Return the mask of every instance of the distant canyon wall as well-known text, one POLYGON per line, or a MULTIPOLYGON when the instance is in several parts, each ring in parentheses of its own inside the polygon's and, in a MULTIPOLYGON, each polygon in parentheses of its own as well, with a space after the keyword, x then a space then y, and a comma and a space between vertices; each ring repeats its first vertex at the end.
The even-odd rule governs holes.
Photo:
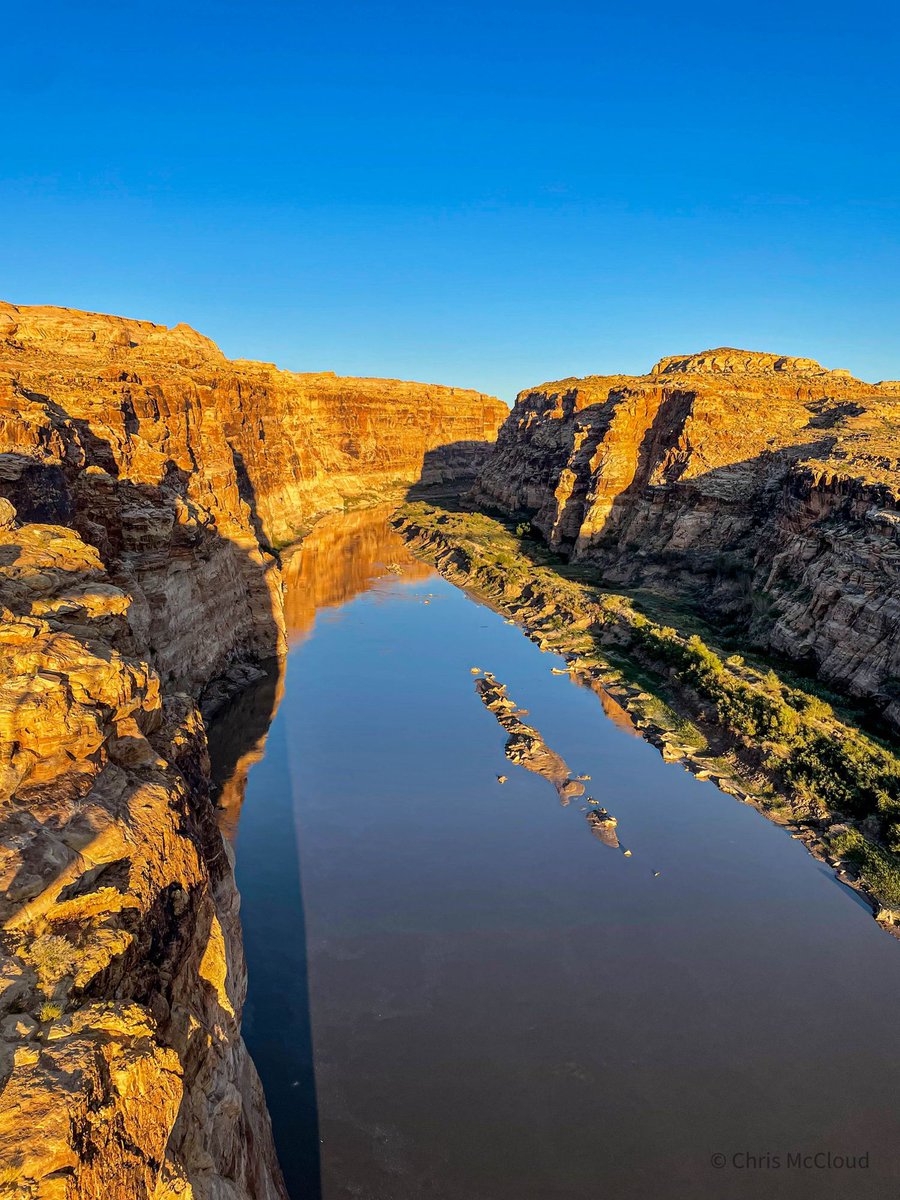
POLYGON ((658 589, 690 601, 709 620, 732 627, 759 647, 794 659, 840 690, 869 702, 891 727, 900 725, 900 383, 868 384, 805 359, 722 349, 661 360, 648 375, 569 379, 522 391, 479 478, 476 495, 482 504, 528 518, 548 544, 578 562, 595 565, 606 581, 658 589))
POLYGON ((193 692, 232 666, 277 653, 283 645, 278 594, 280 585, 271 550, 297 539, 321 513, 351 504, 366 504, 422 478, 434 482, 475 474, 509 409, 498 400, 473 391, 400 381, 297 374, 259 363, 228 360, 211 341, 184 325, 169 329, 145 322, 55 308, 22 308, 0 303, 0 495, 12 502, 22 520, 68 524, 99 550, 106 567, 132 597, 128 618, 137 645, 166 682, 193 692))
MULTIPOLYGON (((261 1086, 239 1036, 246 983, 233 872, 213 811, 206 733, 196 702, 209 710, 286 648, 282 585, 275 549, 305 531, 321 511, 368 503, 421 478, 444 482, 474 472, 508 409, 498 401, 474 392, 399 382, 296 375, 261 364, 231 362, 195 331, 79 312, 0 305, 0 914, 4 953, 0 983, 0 1191, 37 1200, 285 1200, 261 1086)), ((232 751, 241 762, 258 752, 259 730, 232 751)))

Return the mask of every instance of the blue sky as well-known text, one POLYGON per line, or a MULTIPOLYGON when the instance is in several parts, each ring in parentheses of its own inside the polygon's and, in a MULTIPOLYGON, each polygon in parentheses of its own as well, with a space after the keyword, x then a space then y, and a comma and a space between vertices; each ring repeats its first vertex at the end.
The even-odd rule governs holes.
POLYGON ((523 386, 572 374, 646 370, 658 357, 725 344, 809 356, 873 380, 900 377, 900 7, 894 3, 641 3, 519 0, 286 3, 66 3, 15 6, 5 17, 0 166, 0 296, 18 303, 51 303, 195 325, 233 356, 259 358, 295 369, 393 376, 479 387, 510 399, 523 386))

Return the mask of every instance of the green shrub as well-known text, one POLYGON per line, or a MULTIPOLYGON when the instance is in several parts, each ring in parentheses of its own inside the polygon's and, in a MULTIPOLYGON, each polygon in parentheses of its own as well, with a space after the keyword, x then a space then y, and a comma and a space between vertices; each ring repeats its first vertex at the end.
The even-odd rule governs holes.
POLYGON ((810 733, 793 751, 785 766, 784 775, 787 782, 796 787, 799 782, 815 789, 827 806, 860 818, 873 814, 878 814, 886 827, 895 823, 900 812, 900 761, 893 755, 850 731, 817 732, 810 733))
POLYGON ((858 868, 862 881, 870 892, 885 906, 892 909, 900 909, 900 859, 870 842, 858 830, 848 829, 830 838, 830 847, 836 855, 852 863, 858 868))

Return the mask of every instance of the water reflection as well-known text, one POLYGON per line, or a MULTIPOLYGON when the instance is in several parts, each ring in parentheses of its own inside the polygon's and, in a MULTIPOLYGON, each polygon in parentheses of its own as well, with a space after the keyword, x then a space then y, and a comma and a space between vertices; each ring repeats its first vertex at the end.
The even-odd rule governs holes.
POLYGON ((606 717, 618 728, 637 738, 641 738, 641 734, 628 711, 612 696, 606 691, 600 682, 586 674, 575 672, 572 677, 579 686, 586 687, 595 692, 599 699, 606 717))
POLYGON ((392 576, 408 582, 423 581, 433 574, 432 569, 412 556, 403 540, 388 523, 387 518, 395 505, 386 505, 350 513, 337 513, 323 519, 282 566, 285 588, 285 617, 289 642, 293 645, 310 634, 318 611, 342 605, 355 596, 370 589, 381 579, 392 576))
MULTIPOLYGON (((318 611, 337 607, 388 579, 409 583, 422 582, 434 574, 432 568, 414 558, 387 520, 396 505, 387 504, 351 513, 336 513, 322 519, 304 540, 283 562, 285 622, 289 645, 295 645, 311 634, 318 611)), ((285 664, 274 659, 265 666, 265 677, 242 692, 216 717, 208 732, 213 784, 219 810, 219 825, 226 839, 235 842, 250 769, 264 756, 268 731, 283 696, 285 664)))
POLYGON ((232 821, 246 786, 237 857, 250 988, 243 1028, 266 1089, 279 1153, 294 1200, 591 1200, 607 1195, 623 1200, 754 1200, 773 1191, 771 1175, 710 1168, 710 1154, 753 1150, 871 1152, 872 1170, 845 1176, 783 1171, 774 1181, 785 1200, 882 1200, 900 1173, 896 1092, 900 1042, 892 1015, 900 982, 898 949, 782 830, 661 758, 613 707, 550 674, 550 660, 517 630, 411 560, 379 512, 324 522, 287 566, 288 608, 293 644, 281 704, 262 757, 258 729, 281 693, 277 678, 269 701, 246 698, 220 742, 231 746, 232 821), (471 681, 473 662, 502 679, 576 778, 591 778, 597 806, 547 804, 547 780, 505 758, 506 729, 485 712, 471 681), (317 610, 343 604, 340 620, 314 621, 317 610))
POLYGON ((267 665, 264 677, 239 694, 209 726, 208 736, 213 792, 217 799, 219 828, 230 843, 235 841, 250 768, 262 759, 270 726, 282 698, 284 687, 284 661, 272 659, 267 665))

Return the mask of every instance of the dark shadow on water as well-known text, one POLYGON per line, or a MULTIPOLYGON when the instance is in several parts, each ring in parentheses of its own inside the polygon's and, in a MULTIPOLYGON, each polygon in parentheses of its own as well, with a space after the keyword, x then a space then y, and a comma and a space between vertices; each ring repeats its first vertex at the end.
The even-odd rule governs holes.
POLYGON ((236 875, 239 892, 247 882, 242 921, 248 973, 248 994, 244 1012, 243 1035, 264 1085, 277 1151, 289 1195, 297 1200, 321 1200, 319 1119, 309 994, 305 913, 287 746, 283 727, 277 724, 269 730, 283 690, 283 663, 273 662, 264 678, 237 696, 217 716, 209 728, 210 758, 222 833, 236 848, 236 875), (240 837, 239 822, 251 768, 253 772, 253 798, 264 810, 264 844, 252 828, 240 837))
POLYGON ((249 985, 242 1032, 264 1084, 279 1158, 289 1195, 296 1200, 320 1200, 322 1194, 318 1103, 310 1006, 306 925, 300 862, 284 727, 276 724, 269 737, 264 758, 254 772, 254 787, 267 807, 266 825, 270 832, 261 843, 246 837, 241 840, 236 870, 239 890, 252 876, 254 904, 245 904, 243 921, 249 985))
POLYGON ((208 723, 207 735, 210 759, 212 795, 218 811, 218 823, 224 837, 231 843, 235 841, 250 768, 263 757, 268 732, 277 710, 283 688, 284 662, 273 658, 264 665, 265 675, 225 704, 208 723))

